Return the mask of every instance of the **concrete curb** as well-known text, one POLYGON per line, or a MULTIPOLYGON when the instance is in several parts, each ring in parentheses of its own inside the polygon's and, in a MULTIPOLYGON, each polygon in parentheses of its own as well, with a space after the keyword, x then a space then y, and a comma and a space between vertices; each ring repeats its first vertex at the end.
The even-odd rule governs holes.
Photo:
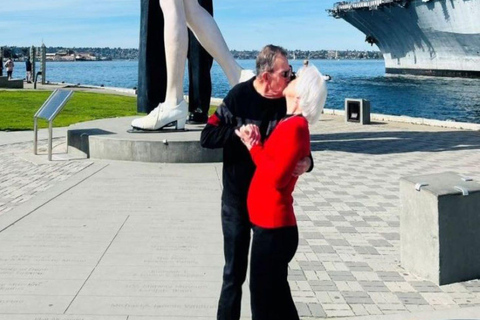
MULTIPOLYGON (((413 117, 405 116, 400 116, 388 115, 372 113, 370 116, 372 120, 378 121, 393 122, 398 122, 439 127, 457 129, 464 129, 469 130, 480 131, 480 124, 470 123, 464 122, 446 121, 430 119, 413 117)), ((329 114, 334 115, 345 116, 345 110, 329 109, 324 109, 324 114, 329 114)))

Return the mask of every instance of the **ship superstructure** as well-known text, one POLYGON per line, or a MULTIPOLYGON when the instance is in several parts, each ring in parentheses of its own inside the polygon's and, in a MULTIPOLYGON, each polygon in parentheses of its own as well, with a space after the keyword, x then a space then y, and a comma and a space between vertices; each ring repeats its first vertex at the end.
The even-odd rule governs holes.
POLYGON ((365 34, 367 42, 377 45, 383 54, 387 73, 396 73, 422 75, 470 77, 480 77, 480 0, 362 0, 337 2, 329 12, 333 17, 344 19, 365 34))

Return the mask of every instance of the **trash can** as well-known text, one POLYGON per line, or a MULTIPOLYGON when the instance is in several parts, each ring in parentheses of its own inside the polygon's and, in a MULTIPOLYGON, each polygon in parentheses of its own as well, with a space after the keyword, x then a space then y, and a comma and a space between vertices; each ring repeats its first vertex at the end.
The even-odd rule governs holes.
POLYGON ((362 124, 370 124, 370 104, 369 100, 363 99, 355 99, 345 98, 345 118, 346 122, 356 122, 362 124))

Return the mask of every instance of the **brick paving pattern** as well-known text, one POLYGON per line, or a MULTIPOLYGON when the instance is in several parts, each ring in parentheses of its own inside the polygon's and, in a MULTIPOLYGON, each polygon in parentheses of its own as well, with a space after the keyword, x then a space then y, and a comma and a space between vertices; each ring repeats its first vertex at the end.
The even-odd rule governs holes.
MULTIPOLYGON (((480 306, 480 280, 439 286, 410 274, 401 267, 399 253, 400 238, 399 231, 399 178, 404 176, 453 171, 480 181, 480 132, 468 131, 459 131, 408 125, 376 124, 365 126, 344 122, 333 116, 324 116, 320 123, 311 128, 313 153, 315 168, 312 172, 301 177, 295 191, 295 210, 297 215, 300 234, 299 250, 290 265, 289 279, 296 304, 302 319, 376 315, 480 306)), ((20 155, 31 152, 31 142, 0 146, 0 214, 4 214, 43 191, 68 178, 92 164, 92 160, 57 161, 37 164, 26 160, 20 155)), ((63 139, 57 139, 56 143, 63 143, 63 139)))
POLYGON ((290 281, 294 298, 303 317, 340 317, 377 315, 406 312, 429 311, 452 308, 480 306, 480 280, 442 286, 420 279, 409 273, 400 266, 400 253, 399 216, 400 212, 399 177, 451 171, 480 180, 480 132, 468 131, 455 131, 417 126, 402 127, 379 124, 363 126, 357 124, 334 121, 328 118, 312 128, 312 145, 315 168, 312 172, 301 177, 295 191, 295 209, 298 219, 300 242, 296 256, 290 265, 290 281))
MULTIPOLYGON (((4 214, 32 198, 37 194, 50 188, 60 181, 66 180, 71 176, 92 164, 92 162, 84 160, 80 161, 53 161, 46 163, 36 163, 26 160, 22 155, 29 153, 33 153, 33 142, 26 142, 0 146, 0 215, 4 214)), ((38 149, 40 153, 46 153, 47 140, 39 140, 38 149)), ((64 144, 65 139, 53 139, 53 145, 64 144)))

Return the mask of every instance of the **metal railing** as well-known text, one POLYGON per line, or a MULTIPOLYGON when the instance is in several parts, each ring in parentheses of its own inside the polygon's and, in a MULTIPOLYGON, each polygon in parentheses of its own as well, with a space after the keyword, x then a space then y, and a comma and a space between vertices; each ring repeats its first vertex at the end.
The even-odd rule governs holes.
POLYGON ((344 1, 338 2, 334 4, 334 8, 327 10, 329 14, 337 18, 341 12, 359 9, 365 9, 374 10, 381 6, 384 6, 394 4, 398 4, 404 6, 409 2, 413 0, 351 0, 349 1, 344 1))

